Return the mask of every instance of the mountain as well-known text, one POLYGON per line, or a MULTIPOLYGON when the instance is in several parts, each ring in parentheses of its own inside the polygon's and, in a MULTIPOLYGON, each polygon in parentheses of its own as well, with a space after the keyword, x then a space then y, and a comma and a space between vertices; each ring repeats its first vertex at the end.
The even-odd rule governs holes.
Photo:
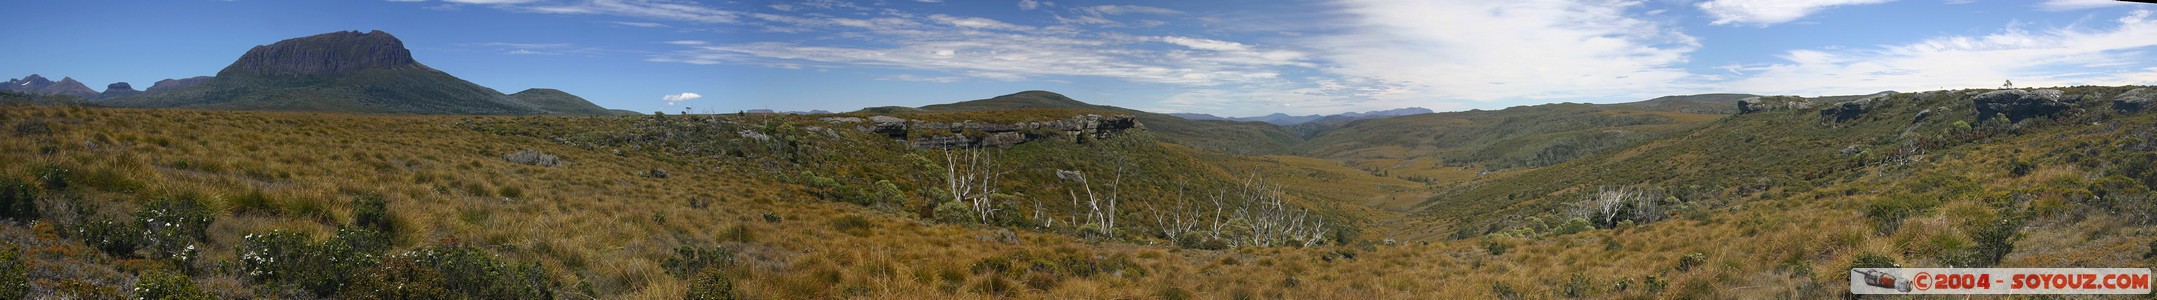
POLYGON ((0 85, 0 89, 12 91, 31 93, 41 90, 53 84, 53 82, 37 74, 32 74, 25 77, 17 79, 12 79, 4 83, 4 85, 0 85))
MULTIPOLYGON (((949 112, 990 111, 1024 109, 1059 109, 1088 110, 1133 115, 1146 129, 1163 134, 1167 141, 1205 150, 1236 153, 1259 154, 1281 153, 1302 140, 1299 136, 1277 125, 1253 122, 1217 121, 1192 120, 1179 117, 1118 107, 1088 104, 1056 93, 1044 91, 1026 91, 985 99, 918 107, 918 112, 949 112)), ((881 111, 903 111, 886 108, 871 109, 881 111)))
POLYGON ((70 77, 65 77, 58 82, 54 82, 39 75, 33 74, 23 78, 11 80, 1 85, 0 89, 38 95, 59 95, 72 96, 81 99, 95 99, 100 94, 86 85, 70 77))
POLYGON ((101 99, 123 97, 143 93, 132 88, 131 85, 125 82, 117 82, 107 86, 105 91, 101 93, 96 97, 101 99))
POLYGON ((1285 126, 1295 125, 1313 122, 1326 121, 1338 123, 1363 119, 1429 113, 1434 112, 1428 109, 1416 107, 1364 112, 1352 112, 1330 115, 1307 115, 1299 116, 1280 113, 1254 117, 1222 117, 1209 114, 1197 113, 1171 113, 1170 115, 1192 120, 1214 120, 1262 122, 1285 126))
POLYGON ((608 115, 615 114, 607 109, 594 104, 582 98, 556 89, 538 88, 532 88, 508 96, 517 100, 534 106, 550 114, 577 115, 608 115))
POLYGON ((189 78, 175 79, 166 79, 155 82, 152 86, 144 91, 151 93, 169 91, 194 86, 208 81, 213 77, 207 76, 198 76, 189 78))
POLYGON ((1713 94, 1681 95, 1665 96, 1636 102, 1613 104, 1613 106, 1632 108, 1655 111, 1665 111, 1704 114, 1733 114, 1737 112, 1735 104, 1739 100, 1760 96, 1748 94, 1717 93, 1713 94))
POLYGON ((194 85, 185 85, 189 79, 174 81, 175 88, 166 88, 163 81, 148 94, 108 100, 109 105, 144 107, 169 107, 260 110, 325 111, 371 113, 533 115, 542 114, 603 114, 605 110, 580 98, 553 90, 537 91, 522 97, 511 96, 458 78, 418 62, 400 40, 385 31, 343 31, 285 40, 252 48, 217 74, 194 85))

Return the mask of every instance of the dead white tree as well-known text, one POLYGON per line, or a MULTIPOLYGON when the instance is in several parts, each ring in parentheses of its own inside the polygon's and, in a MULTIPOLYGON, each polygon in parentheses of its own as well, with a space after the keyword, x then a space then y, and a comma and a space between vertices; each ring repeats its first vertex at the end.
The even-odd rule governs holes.
MULTIPOLYGON (((1090 181, 1082 171, 1057 170, 1057 178, 1071 181, 1080 186, 1080 190, 1086 191, 1085 203, 1088 209, 1086 217, 1088 221, 1099 228, 1103 236, 1114 236, 1117 207, 1120 197, 1120 184, 1122 177, 1120 165, 1117 174, 1108 186, 1109 191, 1105 197, 1095 192, 1090 181)), ((1067 191, 1073 199, 1075 207, 1079 200, 1075 191, 1067 191)))
POLYGON ((1657 203, 1662 197, 1661 193, 1635 185, 1613 187, 1607 186, 1600 187, 1597 193, 1591 194, 1572 215, 1589 219, 1600 226, 1610 227, 1626 220, 1652 221, 1659 220, 1662 213, 1657 203))
POLYGON ((1246 223, 1249 235, 1244 238, 1248 244, 1256 246, 1271 246, 1280 245, 1284 242, 1298 242, 1306 246, 1323 242, 1326 222, 1320 217, 1313 217, 1309 210, 1286 204, 1284 194, 1280 188, 1255 178, 1246 179, 1241 194, 1242 205, 1236 210, 1235 218, 1242 220, 1246 223))
POLYGON ((969 148, 956 155, 949 149, 943 150, 945 161, 945 179, 952 201, 967 203, 982 223, 987 224, 991 222, 993 214, 999 211, 993 197, 998 191, 995 183, 1001 174, 994 164, 994 155, 979 148, 969 148))
POLYGON ((1185 189, 1180 187, 1175 198, 1175 203, 1166 208, 1156 207, 1152 210, 1152 215, 1155 222, 1156 230, 1160 231, 1163 237, 1173 241, 1185 234, 1193 231, 1198 225, 1197 215, 1201 213, 1188 205, 1189 200, 1185 196, 1185 189))

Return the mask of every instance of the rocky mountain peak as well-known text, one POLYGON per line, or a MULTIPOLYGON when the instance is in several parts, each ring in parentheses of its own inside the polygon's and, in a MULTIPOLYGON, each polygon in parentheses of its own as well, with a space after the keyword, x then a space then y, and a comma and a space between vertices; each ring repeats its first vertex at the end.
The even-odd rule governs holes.
POLYGON ((128 82, 117 82, 108 85, 104 91, 98 95, 98 98, 112 98, 129 96, 141 93, 141 91, 135 90, 128 82))
POLYGON ((329 76, 349 74, 363 70, 381 68, 426 68, 414 60, 401 41, 388 33, 377 30, 369 32, 347 31, 335 32, 285 40, 268 45, 255 46, 231 65, 219 72, 217 76, 329 76))
POLYGON ((145 92, 159 92, 178 89, 197 85, 212 79, 208 76, 198 76, 194 77, 177 79, 166 79, 155 82, 152 86, 148 88, 145 92))

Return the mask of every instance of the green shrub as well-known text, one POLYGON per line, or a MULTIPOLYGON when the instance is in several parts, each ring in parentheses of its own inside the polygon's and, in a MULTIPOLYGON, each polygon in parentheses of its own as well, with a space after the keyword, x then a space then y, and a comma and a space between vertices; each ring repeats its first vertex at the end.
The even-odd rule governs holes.
POLYGON ((185 275, 159 270, 155 270, 143 273, 140 277, 133 291, 137 299, 183 300, 204 299, 217 299, 215 296, 203 290, 190 278, 185 275))
POLYGON ((41 191, 27 182, 23 182, 16 178, 11 178, 0 179, 0 219, 10 219, 20 221, 25 221, 35 219, 39 217, 35 202, 41 195, 41 191))
POLYGON ((1695 252, 1693 253, 1686 254, 1680 257, 1675 267, 1676 270, 1682 272, 1686 272, 1705 264, 1707 259, 1703 253, 1695 252))
POLYGON ((351 213, 353 219, 352 226, 387 234, 396 232, 396 227, 386 207, 386 200, 380 195, 370 193, 355 197, 355 206, 351 213))
POLYGON ((684 298, 690 300, 730 300, 740 298, 735 292, 732 281, 722 272, 715 269, 703 271, 690 286, 684 298))
POLYGON ((733 265, 736 251, 722 247, 703 248, 688 246, 680 246, 675 251, 675 255, 662 261, 662 265, 667 272, 675 276, 684 278, 733 265))
POLYGON ((195 194, 182 194, 157 199, 146 205, 135 213, 136 224, 141 231, 140 245, 151 258, 166 259, 184 268, 190 264, 199 252, 197 243, 207 239, 207 229, 213 220, 207 208, 195 194))
POLYGON ((1926 198, 1906 193, 1899 193, 1882 200, 1876 201, 1866 207, 1865 215, 1875 221, 1875 228, 1878 234, 1884 235, 1893 233, 1898 228, 1903 219, 1920 214, 1940 205, 1939 200, 1926 198))
POLYGON ((39 169, 36 176, 44 189, 52 191, 65 191, 69 186, 69 170, 58 166, 53 166, 49 165, 39 169))
POLYGON ((2023 218, 2011 214, 1999 219, 1971 233, 1971 237, 1977 245, 1949 258, 1947 262, 1955 267, 1991 267, 1997 265, 2005 256, 2013 251, 2017 233, 2024 223, 2023 218))
POLYGON ((255 283, 293 286, 323 297, 334 295, 352 282, 357 274, 377 266, 380 255, 389 248, 379 233, 364 229, 348 227, 339 231, 335 237, 319 242, 313 242, 306 235, 294 232, 273 231, 265 234, 252 234, 245 236, 239 254, 240 272, 255 283))
POLYGON ((432 274, 439 274, 438 286, 450 294, 479 299, 552 299, 555 286, 544 271, 536 263, 514 264, 500 260, 483 249, 464 245, 439 245, 417 249, 400 255, 401 259, 409 259, 415 266, 430 270, 432 274))
POLYGON ((27 259, 23 257, 23 249, 12 243, 0 245, 0 298, 11 299, 27 299, 26 295, 29 291, 28 270, 27 259))
POLYGON ((453 299, 451 292, 443 286, 444 279, 440 272, 419 265, 409 257, 393 256, 384 260, 378 267, 359 274, 355 274, 352 282, 339 292, 337 298, 350 299, 453 299))
POLYGON ((141 231, 130 223, 107 220, 102 220, 87 221, 76 228, 76 238, 83 240, 88 246, 113 256, 124 257, 136 257, 135 251, 139 246, 141 231))

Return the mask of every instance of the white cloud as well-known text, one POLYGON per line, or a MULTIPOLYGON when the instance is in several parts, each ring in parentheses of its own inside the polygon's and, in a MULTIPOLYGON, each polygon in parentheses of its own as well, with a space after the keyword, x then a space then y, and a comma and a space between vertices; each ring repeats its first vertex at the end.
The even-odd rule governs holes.
POLYGON ((1041 1, 1031 0, 1019 0, 1018 3, 1018 7, 1022 10, 1033 10, 1045 5, 1049 6, 1053 6, 1053 3, 1045 3, 1041 1))
POLYGON ((649 22, 621 22, 612 22, 611 23, 619 25, 635 27, 654 28, 659 28, 668 27, 667 25, 659 23, 649 22))
POLYGON ((1792 50, 1782 56, 1784 62, 1740 67, 1746 76, 1725 85, 1742 92, 1811 95, 1867 93, 1885 90, 1905 91, 1994 86, 2005 80, 2013 80, 2020 86, 2048 86, 2150 84, 2157 44, 2157 22, 2148 10, 2139 10, 2111 21, 2103 30, 2085 24, 2035 31, 2025 30, 2012 25, 1995 33, 1979 36, 1940 36, 1912 43, 1846 50, 1792 50))
POLYGON ((1005 30, 1022 31, 1033 30, 1034 28, 1030 26, 1023 26, 1011 24, 991 19, 975 17, 957 17, 941 14, 936 14, 928 17, 932 20, 941 23, 960 27, 1005 30))
POLYGON ((478 4, 483 5, 506 4, 517 4, 533 2, 535 0, 443 0, 443 2, 463 4, 478 4))
POLYGON ((1750 24, 1765 26, 1793 21, 1835 6, 1864 5, 1884 3, 1894 0, 1713 0, 1699 3, 1697 7, 1715 19, 1712 24, 1718 25, 1739 24, 1750 24))
POLYGON ((2134 4, 2126 1, 2110 0, 2047 0, 2037 5, 2038 8, 2049 11, 2059 11, 2076 10, 2107 7, 2134 4))
POLYGON ((1076 10, 1096 15, 1146 14, 1163 15, 1169 15, 1180 14, 1183 12, 1166 8, 1132 5, 1101 5, 1096 6, 1076 8, 1076 10))
POLYGON ((1164 42, 1183 46, 1200 50, 1227 51, 1241 51, 1248 50, 1249 47, 1240 43, 1198 38, 1192 38, 1169 36, 1171 37, 1163 37, 1164 42))
MULTIPOLYGON (((687 49, 650 57, 648 61, 699 64, 741 63, 774 67, 879 68, 942 72, 959 77, 1009 81, 1035 79, 1047 76, 1081 76, 1115 78, 1132 82, 1208 86, 1278 80, 1281 66, 1310 67, 1309 55, 1304 52, 1247 45, 1234 42, 1185 37, 1136 36, 1110 32, 1094 33, 1064 26, 1040 27, 1017 25, 991 19, 938 14, 912 18, 889 17, 865 20, 814 15, 790 16, 755 14, 751 18, 785 25, 772 28, 792 32, 812 32, 832 39, 791 42, 763 42, 717 45, 675 43, 687 49), (1165 49, 1148 43, 1167 43, 1185 46, 1165 49)), ((888 80, 951 81, 940 77, 892 77, 888 80)))
POLYGON ((1343 3, 1344 12, 1352 16, 1346 31, 1338 35, 1312 38, 1304 44, 1318 45, 1320 56, 1333 64, 1325 69, 1342 77, 1370 79, 1342 84, 1379 85, 1343 90, 1364 91, 1362 96, 1378 98, 1462 99, 1480 101, 1528 99, 1641 98, 1673 93, 1699 80, 1680 67, 1699 46, 1697 40, 1668 25, 1625 13, 1639 2, 1593 1, 1586 3, 1552 0, 1491 1, 1398 1, 1360 0, 1343 3))
POLYGON ((666 102, 669 106, 673 106, 679 103, 702 98, 700 94, 689 92, 685 92, 683 93, 666 95, 662 96, 662 100, 666 102))
POLYGON ((630 17, 708 23, 736 23, 741 13, 709 7, 693 2, 669 0, 591 0, 565 4, 521 5, 529 0, 464 0, 468 1, 512 1, 501 6, 513 11, 559 14, 596 14, 626 16, 630 17))
POLYGON ((704 45, 708 43, 704 41, 692 40, 677 40, 673 41, 662 42, 666 44, 679 45, 691 46, 698 45, 704 45))

